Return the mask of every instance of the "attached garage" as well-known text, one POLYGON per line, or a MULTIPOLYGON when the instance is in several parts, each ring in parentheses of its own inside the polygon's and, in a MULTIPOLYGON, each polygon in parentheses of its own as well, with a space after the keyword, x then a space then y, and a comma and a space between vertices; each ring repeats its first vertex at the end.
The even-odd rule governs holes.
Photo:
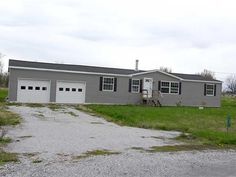
POLYGON ((65 81, 57 81, 56 92, 56 102, 59 103, 85 103, 85 90, 86 86, 85 82, 81 82, 65 81))
POLYGON ((29 79, 18 79, 17 96, 17 102, 30 103, 46 103, 50 102, 50 81, 39 80, 29 79))

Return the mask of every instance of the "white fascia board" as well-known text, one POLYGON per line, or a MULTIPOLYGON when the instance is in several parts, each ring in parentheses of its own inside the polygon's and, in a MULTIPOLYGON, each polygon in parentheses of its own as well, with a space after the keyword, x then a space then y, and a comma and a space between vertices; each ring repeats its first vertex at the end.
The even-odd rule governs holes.
POLYGON ((157 72, 164 74, 169 76, 180 80, 185 80, 181 78, 176 76, 169 73, 164 72, 159 70, 151 70, 149 71, 142 72, 133 74, 130 75, 134 76, 146 74, 157 72))
POLYGON ((81 74, 96 75, 114 76, 126 77, 130 77, 130 75, 115 74, 105 73, 88 72, 80 71, 76 71, 64 70, 48 69, 40 68, 24 67, 13 66, 9 66, 10 69, 17 69, 28 70, 43 71, 59 72, 68 73, 74 73, 81 74))
POLYGON ((214 81, 200 80, 193 80, 183 79, 183 81, 190 82, 194 82, 207 83, 212 84, 210 83, 215 84, 221 84, 224 82, 220 81, 214 81))

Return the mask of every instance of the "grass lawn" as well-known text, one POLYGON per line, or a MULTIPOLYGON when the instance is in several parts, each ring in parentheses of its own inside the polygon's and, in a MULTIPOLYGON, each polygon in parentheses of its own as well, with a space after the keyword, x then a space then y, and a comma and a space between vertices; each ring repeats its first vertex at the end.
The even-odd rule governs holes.
POLYGON ((152 129, 171 130, 175 130, 190 134, 190 136, 183 136, 179 138, 185 140, 189 139, 196 143, 225 146, 226 145, 236 145, 236 120, 235 122, 236 114, 236 98, 222 98, 222 108, 204 108, 202 111, 195 107, 149 107, 145 106, 121 105, 87 105, 86 107, 95 112, 104 116, 108 120, 116 123, 122 125, 152 129), (229 113, 232 118, 232 126, 230 129, 229 133, 226 133, 226 118, 229 113))
POLYGON ((11 125, 15 125, 20 123, 20 119, 19 116, 9 111, 8 111, 5 101, 6 96, 7 98, 8 93, 8 89, 4 88, 0 88, 0 127, 2 126, 11 125))
MULTIPOLYGON (((15 125, 20 123, 20 118, 17 114, 13 113, 8 110, 5 101, 6 96, 7 98, 8 91, 9 90, 0 88, 0 129, 4 127, 4 126, 15 125)), ((15 162, 18 160, 17 155, 18 154, 12 153, 8 153, 3 151, 2 148, 6 144, 11 142, 11 139, 5 137, 0 134, 0 165, 1 165, 7 162, 15 162)))
POLYGON ((0 88, 0 102, 4 102, 6 97, 7 97, 8 93, 8 89, 4 88, 0 88))
POLYGON ((3 165, 8 162, 17 162, 18 161, 17 154, 13 153, 9 153, 2 151, 0 151, 0 165, 3 165))

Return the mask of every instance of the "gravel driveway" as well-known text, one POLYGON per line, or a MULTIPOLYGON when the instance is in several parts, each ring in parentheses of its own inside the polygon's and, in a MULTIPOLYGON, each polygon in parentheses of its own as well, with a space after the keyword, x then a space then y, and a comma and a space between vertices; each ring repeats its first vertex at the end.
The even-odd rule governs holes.
POLYGON ((153 146, 159 146, 177 144, 172 138, 178 136, 180 132, 172 132, 151 130, 121 126, 108 122, 101 118, 87 114, 71 108, 67 107, 61 110, 53 111, 46 107, 40 108, 34 108, 19 106, 9 108, 13 111, 21 115, 23 119, 23 123, 16 128, 8 130, 8 134, 15 141, 5 148, 7 151, 19 153, 21 163, 10 163, 0 168, 0 176, 4 176, 15 177, 19 176, 30 177, 36 176, 43 177, 51 177, 96 176, 138 176, 142 177, 149 176, 187 176, 220 176, 236 176, 236 151, 214 151, 166 153, 149 153, 144 151, 140 152, 137 148, 142 149, 147 149, 153 146), (110 155, 81 158, 84 153, 96 150, 106 150, 119 153, 110 155))

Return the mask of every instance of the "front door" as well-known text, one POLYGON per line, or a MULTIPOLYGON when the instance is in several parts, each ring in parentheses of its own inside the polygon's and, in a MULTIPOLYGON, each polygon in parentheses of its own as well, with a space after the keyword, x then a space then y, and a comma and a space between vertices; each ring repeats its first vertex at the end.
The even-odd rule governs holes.
POLYGON ((146 96, 147 98, 151 98, 152 97, 153 83, 153 79, 151 78, 144 78, 143 83, 143 91, 144 89, 147 93, 146 96))

